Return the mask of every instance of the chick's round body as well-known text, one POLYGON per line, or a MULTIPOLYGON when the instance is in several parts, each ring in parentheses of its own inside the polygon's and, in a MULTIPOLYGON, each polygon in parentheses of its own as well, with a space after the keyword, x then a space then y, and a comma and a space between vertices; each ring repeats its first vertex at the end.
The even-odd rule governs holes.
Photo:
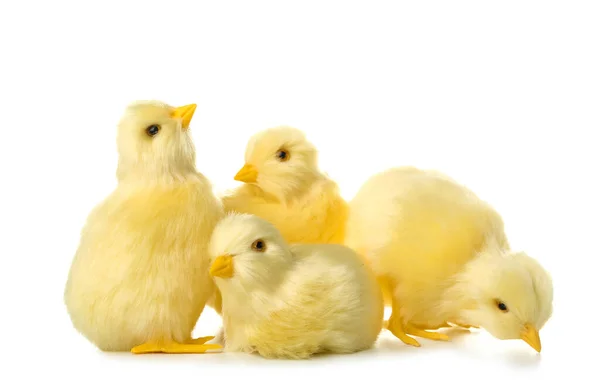
POLYGON ((161 186, 120 186, 91 213, 81 235, 81 241, 70 272, 65 293, 65 301, 75 328, 103 351, 127 351, 148 341, 167 341, 185 342, 190 340, 192 331, 208 299, 214 292, 215 286, 208 274, 207 244, 212 230, 223 214, 222 205, 213 195, 209 182, 201 175, 195 175, 184 182, 161 186))
POLYGON ((348 211, 346 202, 340 195, 338 185, 333 181, 324 176, 322 176, 310 185, 310 189, 303 194, 284 202, 266 193, 254 185, 246 184, 241 186, 221 199, 227 212, 248 213, 257 215, 276 225, 288 243, 343 243, 344 229, 348 211))
POLYGON ((64 300, 73 325, 80 333, 102 350, 115 351, 183 353, 188 352, 201 353, 218 345, 203 345, 210 337, 193 340, 191 334, 206 303, 216 288, 207 271, 209 262, 208 244, 214 227, 224 214, 222 205, 213 192, 210 182, 196 170, 194 145, 189 130, 189 125, 196 108, 195 104, 174 107, 159 101, 142 101, 128 105, 118 126, 117 137, 118 160, 116 189, 90 213, 81 233, 79 246, 72 262, 65 289, 64 300))
POLYGON ((222 282, 224 331, 227 351, 256 352, 264 357, 302 359, 321 352, 350 353, 368 349, 375 343, 382 328, 384 307, 383 299, 374 274, 352 250, 340 245, 291 245, 293 261, 287 268, 271 274, 278 277, 276 287, 243 296, 241 290, 222 282))
POLYGON ((486 203, 479 199, 470 191, 444 175, 434 171, 425 171, 410 167, 391 169, 373 176, 362 186, 350 203, 350 214, 347 226, 346 244, 365 256, 377 274, 384 293, 386 305, 392 305, 396 314, 404 323, 420 329, 434 329, 447 326, 447 322, 460 323, 461 303, 454 303, 452 307, 443 307, 446 292, 456 284, 455 276, 463 270, 468 262, 475 258, 487 242, 492 238, 499 246, 508 247, 501 217, 486 203))

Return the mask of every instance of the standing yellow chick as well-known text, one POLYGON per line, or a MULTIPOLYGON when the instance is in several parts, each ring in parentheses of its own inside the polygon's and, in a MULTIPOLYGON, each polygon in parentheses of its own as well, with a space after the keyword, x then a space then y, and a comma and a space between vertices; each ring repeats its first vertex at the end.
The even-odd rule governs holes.
POLYGON ((64 299, 74 327, 103 351, 131 351, 135 353, 161 352, 174 353, 201 353, 221 346, 203 344, 213 337, 191 339, 191 334, 208 298, 213 294, 216 288, 208 272, 209 267, 208 244, 213 228, 224 215, 222 205, 212 192, 211 183, 195 169, 195 150, 188 128, 196 107, 192 105, 175 108, 159 102, 146 102, 129 105, 118 127, 118 187, 91 212, 82 231, 80 243, 69 273, 64 299))
POLYGON ((253 135, 248 141, 245 154, 245 166, 235 175, 235 180, 246 183, 222 198, 225 210, 258 215, 276 226, 288 243, 342 243, 348 205, 340 195, 338 185, 319 170, 317 160, 317 150, 305 137, 304 133, 296 128, 281 126, 264 130, 253 135))
POLYGON ((225 347, 225 351, 256 352, 263 357, 300 359, 307 358, 317 353, 350 353, 368 349, 373 345, 382 329, 384 310, 383 298, 374 273, 354 251, 342 245, 328 244, 314 245, 304 244, 288 245, 278 230, 270 223, 256 216, 247 214, 230 214, 216 226, 210 246, 210 253, 214 260, 210 270, 221 292, 225 347))
POLYGON ((408 167, 391 169, 371 177, 360 189, 351 202, 346 244, 364 255, 371 264, 381 283, 386 303, 393 308, 387 328, 406 344, 419 346, 418 342, 407 334, 430 339, 449 340, 446 335, 430 331, 452 324, 465 327, 482 327, 498 339, 522 339, 537 351, 541 350, 539 331, 552 314, 553 285, 549 274, 533 259, 521 252, 511 252, 504 231, 503 221, 493 208, 467 189, 440 173, 408 167))

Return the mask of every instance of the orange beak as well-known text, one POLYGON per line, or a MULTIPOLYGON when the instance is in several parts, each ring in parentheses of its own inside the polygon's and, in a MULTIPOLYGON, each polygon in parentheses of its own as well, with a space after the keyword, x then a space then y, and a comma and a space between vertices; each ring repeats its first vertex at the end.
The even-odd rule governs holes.
POLYGON ((218 257, 217 257, 211 266, 209 272, 211 276, 216 277, 224 278, 228 278, 232 277, 234 272, 233 267, 233 257, 230 255, 223 255, 218 257))
POLYGON ((238 172, 235 176, 234 180, 247 183, 256 183, 258 175, 258 172, 255 167, 249 164, 245 164, 238 172))
POLYGON ((538 331, 529 323, 525 325, 525 326, 521 334, 521 339, 531 346, 534 349, 538 352, 541 352, 541 343, 538 331))
POLYGON ((174 118, 180 118, 182 123, 182 128, 185 130, 189 128, 189 125, 197 106, 196 104, 188 104, 190 105, 185 105, 177 108, 172 112, 171 116, 174 118))

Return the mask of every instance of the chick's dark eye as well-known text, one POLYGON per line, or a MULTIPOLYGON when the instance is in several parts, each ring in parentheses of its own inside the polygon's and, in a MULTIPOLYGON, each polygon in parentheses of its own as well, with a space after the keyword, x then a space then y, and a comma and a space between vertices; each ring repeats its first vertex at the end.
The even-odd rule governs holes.
POLYGON ((156 135, 159 131, 160 130, 160 126, 156 125, 151 125, 146 128, 146 133, 150 136, 152 137, 156 135))
POLYGON ((266 248, 265 242, 264 241, 259 239, 259 240, 254 241, 252 245, 252 249, 259 252, 263 252, 266 248))
POLYGON ((497 307, 498 305, 498 308, 502 311, 507 311, 508 309, 506 305, 502 302, 498 302, 497 307))
POLYGON ((277 158, 281 161, 287 161, 289 158, 289 152, 285 150, 281 149, 279 150, 278 150, 276 154, 277 158))

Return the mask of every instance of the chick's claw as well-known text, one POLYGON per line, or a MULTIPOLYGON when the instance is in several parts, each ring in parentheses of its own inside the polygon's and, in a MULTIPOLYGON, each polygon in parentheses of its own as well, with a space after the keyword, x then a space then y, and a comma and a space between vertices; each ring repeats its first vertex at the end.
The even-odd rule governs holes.
POLYGON ((217 344, 172 344, 164 348, 164 353, 188 353, 192 354, 197 353, 204 353, 209 350, 215 350, 222 349, 222 346, 217 344))
POLYGON ((452 323, 457 327, 459 327, 464 329, 479 328, 479 327, 471 325, 459 323, 452 323))
POLYGON ((148 342, 143 344, 136 346, 131 349, 131 353, 136 354, 158 353, 164 352, 162 350, 162 345, 158 343, 154 342, 148 342))
POLYGON ((214 336, 207 336, 205 337, 201 337, 193 339, 191 339, 190 344, 199 345, 201 345, 215 338, 214 336))
MULTIPOLYGON (((204 353, 209 350, 217 350, 222 348, 222 345, 212 344, 183 344, 175 342, 157 343, 159 342, 148 342, 131 349, 131 352, 135 354, 162 353, 191 353, 189 354, 198 353, 204 353)), ((198 338, 199 341, 207 337, 198 338)))
POLYGON ((428 331, 416 328, 412 326, 407 326, 406 331, 408 334, 427 339, 443 341, 448 341, 450 340, 449 336, 446 335, 441 333, 433 332, 428 331))
POLYGON ((416 347, 421 347, 420 343, 415 339, 409 336, 405 333, 401 323, 394 319, 390 318, 390 319, 387 323, 387 328, 390 332, 404 343, 416 347))

